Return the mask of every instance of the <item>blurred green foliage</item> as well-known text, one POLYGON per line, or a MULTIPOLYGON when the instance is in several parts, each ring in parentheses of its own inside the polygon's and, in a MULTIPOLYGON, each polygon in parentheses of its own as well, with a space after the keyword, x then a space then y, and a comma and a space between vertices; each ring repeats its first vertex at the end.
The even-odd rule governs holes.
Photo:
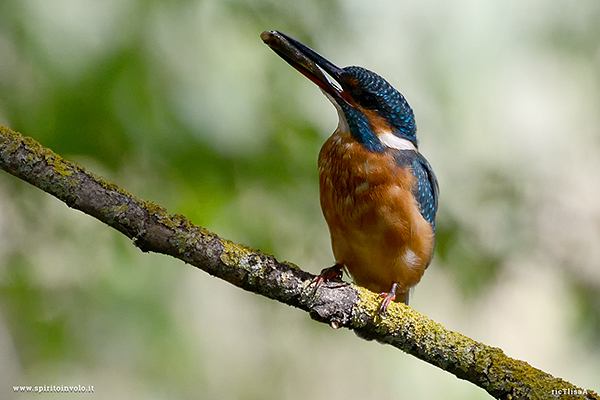
MULTIPOLYGON (((318 90, 274 55, 258 38, 263 29, 281 29, 341 64, 360 64, 381 73, 406 95, 416 111, 422 150, 433 165, 441 184, 436 257, 414 297, 419 309, 442 318, 445 303, 476 321, 474 314, 488 315, 483 301, 527 265, 538 265, 537 273, 561 278, 566 312, 573 327, 567 333, 594 345, 600 338, 596 228, 600 232, 599 188, 584 177, 597 177, 600 146, 597 108, 600 104, 599 3, 589 0, 572 7, 569 2, 490 3, 466 2, 462 10, 435 2, 376 2, 241 0, 214 1, 68 0, 0 1, 0 123, 24 134, 142 197, 156 202, 229 239, 265 250, 315 272, 332 263, 328 234, 318 204, 316 159, 320 147, 337 122, 335 112, 318 90), (449 284, 460 296, 440 301, 437 291, 449 284), (561 185, 581 195, 563 199, 551 190, 561 185), (574 167, 560 175, 555 168, 557 157, 574 167), (569 141, 577 151, 565 145, 563 118, 569 121, 569 141)), ((125 238, 12 177, 0 173, 0 353, 6 354, 0 371, 0 398, 15 384, 94 384, 101 398, 365 398, 429 397, 488 398, 485 393, 415 361, 312 323, 303 315, 230 287, 166 257, 140 254, 125 238)), ((600 369, 596 360, 585 364, 590 377, 600 369)), ((572 342, 553 352, 570 354, 572 342)), ((469 330, 458 318, 448 321, 469 330)))

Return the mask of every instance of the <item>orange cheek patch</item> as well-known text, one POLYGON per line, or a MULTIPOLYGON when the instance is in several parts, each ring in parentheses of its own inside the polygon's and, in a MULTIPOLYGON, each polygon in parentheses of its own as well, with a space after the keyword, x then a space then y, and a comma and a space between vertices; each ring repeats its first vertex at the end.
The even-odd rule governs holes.
POLYGON ((370 122, 371 130, 378 136, 385 133, 391 133, 392 129, 386 119, 382 117, 376 112, 372 110, 366 109, 361 107, 360 110, 367 118, 370 122))

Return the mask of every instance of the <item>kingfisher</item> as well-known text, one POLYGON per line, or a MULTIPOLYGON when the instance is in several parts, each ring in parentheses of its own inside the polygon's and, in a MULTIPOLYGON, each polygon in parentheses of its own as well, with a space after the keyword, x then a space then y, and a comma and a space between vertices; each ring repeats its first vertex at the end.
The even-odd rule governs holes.
POLYGON ((408 303, 409 290, 418 283, 432 259, 435 239, 435 220, 438 204, 438 183, 430 164, 418 150, 415 117, 406 99, 383 78, 374 72, 358 66, 338 67, 304 44, 279 31, 264 31, 260 38, 283 59, 317 85, 337 109, 339 120, 337 128, 324 144, 318 158, 320 201, 323 214, 329 228, 335 265, 325 269, 313 281, 318 287, 326 281, 341 277, 344 269, 350 274, 356 284, 380 294, 379 314, 384 317, 392 301, 408 303))

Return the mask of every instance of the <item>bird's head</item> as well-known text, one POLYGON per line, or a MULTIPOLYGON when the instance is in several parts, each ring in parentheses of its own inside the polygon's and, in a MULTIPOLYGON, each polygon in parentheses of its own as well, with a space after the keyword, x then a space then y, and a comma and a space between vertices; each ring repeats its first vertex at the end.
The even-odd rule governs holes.
POLYGON ((349 129, 352 136, 368 150, 376 152, 384 152, 384 146, 400 149, 416 149, 417 145, 415 119, 411 108, 403 96, 379 75, 362 67, 352 66, 341 68, 335 65, 302 43, 278 31, 265 31, 261 35, 262 40, 287 62, 319 86, 340 112, 340 121, 345 128, 349 129))

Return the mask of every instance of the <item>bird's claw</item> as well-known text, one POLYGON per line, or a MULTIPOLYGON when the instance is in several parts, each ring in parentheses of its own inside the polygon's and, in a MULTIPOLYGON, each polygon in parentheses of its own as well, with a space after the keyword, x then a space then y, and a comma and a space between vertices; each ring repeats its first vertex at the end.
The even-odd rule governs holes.
POLYGON ((342 265, 336 264, 334 266, 323 269, 320 274, 311 280, 309 286, 314 286, 313 295, 323 283, 328 282, 334 279, 341 279, 343 274, 342 273, 342 265))
POLYGON ((394 301, 396 298, 397 283, 394 283, 390 292, 386 292, 380 293, 379 298, 383 298, 383 299, 380 305, 378 313, 383 319, 384 317, 385 319, 387 310, 392 301, 394 301))

